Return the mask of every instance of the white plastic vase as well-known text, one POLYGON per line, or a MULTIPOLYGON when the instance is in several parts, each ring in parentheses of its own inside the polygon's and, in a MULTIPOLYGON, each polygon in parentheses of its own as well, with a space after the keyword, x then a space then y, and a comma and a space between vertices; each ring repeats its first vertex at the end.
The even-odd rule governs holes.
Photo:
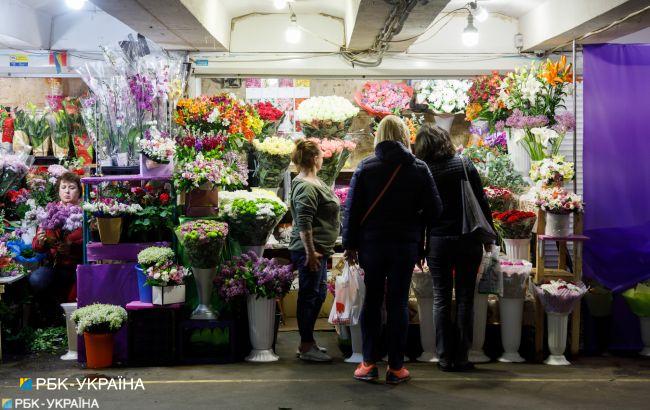
POLYGON ((439 360, 436 351, 435 324, 433 312, 433 298, 418 298, 418 309, 420 328, 420 335, 423 352, 416 360, 420 362, 438 362, 439 360))
POLYGON ((74 323, 71 317, 73 312, 77 309, 77 303, 65 303, 61 304, 62 309, 63 308, 66 320, 67 335, 68 343, 68 351, 64 355, 60 356, 60 360, 72 361, 76 361, 78 357, 77 346, 77 341, 78 339, 74 323))
POLYGON ((209 306, 211 298, 213 286, 213 281, 216 274, 216 268, 207 268, 205 269, 192 267, 192 272, 196 283, 197 291, 199 298, 199 303, 192 313, 190 318, 193 320, 209 320, 216 319, 216 314, 211 310, 209 306))
POLYGON ((566 347, 567 339, 568 317, 568 313, 563 314, 547 312, 548 342, 550 353, 549 357, 544 362, 545 364, 550 365, 563 366, 570 365, 570 362, 565 358, 564 354, 566 347))
POLYGON ((643 350, 639 354, 646 357, 650 357, 650 317, 640 317, 640 323, 642 339, 644 346, 643 350))
POLYGON ((515 171, 522 175, 525 178, 529 178, 529 176, 531 165, 531 160, 529 154, 523 146, 518 140, 524 131, 519 129, 508 129, 507 136, 507 143, 508 153, 513 163, 515 171))
POLYGON ((345 363, 360 363, 363 361, 362 344, 362 336, 361 329, 360 325, 353 325, 349 327, 351 336, 352 354, 349 358, 345 359, 345 363))
POLYGON ((455 117, 453 114, 442 114, 440 115, 434 115, 434 120, 436 124, 437 125, 451 134, 451 130, 455 117))
POLYGON ((484 343, 487 318, 488 295, 475 292, 474 301, 473 328, 473 336, 472 345, 468 355, 469 361, 473 363, 485 363, 490 362, 490 358, 485 355, 483 348, 484 343))
POLYGON ((546 214, 546 219, 545 234, 549 236, 560 237, 566 237, 572 234, 570 223, 570 218, 571 214, 560 214, 548 212, 546 214))
POLYGON ((508 258, 512 260, 523 260, 530 261, 530 239, 508 239, 503 239, 505 247, 505 252, 508 258))
POLYGON ((247 300, 248 312, 248 331, 253 349, 246 358, 247 362, 264 363, 277 361, 281 358, 273 352, 273 338, 275 331, 275 299, 258 298, 254 295, 249 295, 247 300))
POLYGON ((525 361, 520 355, 518 351, 520 346, 522 325, 524 298, 500 298, 500 305, 501 337, 504 352, 498 360, 505 363, 520 363, 525 361))

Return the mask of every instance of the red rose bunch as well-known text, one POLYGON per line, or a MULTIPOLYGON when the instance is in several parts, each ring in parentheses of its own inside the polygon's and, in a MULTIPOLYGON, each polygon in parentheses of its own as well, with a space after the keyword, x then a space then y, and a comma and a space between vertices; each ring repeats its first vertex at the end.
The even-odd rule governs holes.
POLYGON ((495 226, 501 237, 505 239, 527 239, 529 238, 536 220, 536 213, 517 210, 509 210, 504 212, 493 212, 493 217, 495 224, 495 226))
POLYGON ((254 106, 258 113, 261 119, 265 121, 271 121, 271 122, 279 120, 282 116, 283 112, 275 107, 272 103, 267 101, 268 102, 260 102, 254 105, 254 106))

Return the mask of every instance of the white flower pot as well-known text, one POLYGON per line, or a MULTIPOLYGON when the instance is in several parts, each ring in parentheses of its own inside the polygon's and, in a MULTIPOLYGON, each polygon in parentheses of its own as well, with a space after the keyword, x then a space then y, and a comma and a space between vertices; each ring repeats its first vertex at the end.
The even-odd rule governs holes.
POLYGON ((501 331, 502 343, 504 352, 498 361, 508 363, 520 363, 525 361, 520 355, 518 351, 520 346, 522 325, 524 298, 500 298, 500 311, 501 331))
POLYGON ((512 260, 523 260, 530 261, 530 239, 503 239, 505 247, 505 252, 508 258, 512 260))
POLYGON ((60 357, 61 360, 76 361, 78 357, 77 348, 77 341, 78 339, 76 331, 75 325, 71 317, 72 313, 77 309, 77 303, 65 303, 61 304, 62 309, 63 308, 66 320, 66 324, 68 344, 68 352, 61 356, 60 357))
POLYGON ((352 354, 350 357, 344 360, 347 363, 359 363, 363 362, 362 343, 362 336, 361 329, 360 325, 349 326, 351 336, 352 354))
POLYGON ((570 362, 565 358, 564 353, 566 348, 567 338, 568 314, 560 314, 547 312, 548 342, 550 353, 549 357, 544 362, 546 365, 570 365, 570 362))
POLYGON ((157 305, 168 305, 181 303, 185 303, 185 285, 178 285, 174 286, 152 286, 152 304, 157 305))
POLYGON ((643 356, 650 357, 650 317, 640 317, 640 323, 642 339, 644 346, 643 350, 639 354, 643 356))
POLYGON ((271 362, 279 360, 279 357, 273 352, 272 347, 274 336, 275 312, 276 303, 275 299, 258 298, 254 295, 248 295, 247 304, 249 327, 249 333, 251 344, 253 348, 245 360, 249 362, 271 362))
POLYGON ((474 301, 473 328, 473 336, 472 345, 468 355, 469 361, 473 363, 485 363, 490 362, 490 358, 486 356, 483 350, 483 346, 485 339, 485 335, 487 316, 488 295, 475 292, 474 301))
POLYGON ((241 245, 242 254, 247 253, 250 251, 254 252, 258 257, 262 257, 265 249, 265 245, 241 245))
POLYGON ((560 214, 548 212, 546 214, 546 219, 545 234, 549 236, 560 237, 566 237, 571 236, 572 232, 570 224, 570 218, 571 214, 560 214))
POLYGON ((199 304, 192 313, 191 318, 193 320, 209 320, 216 319, 216 315, 209 307, 213 286, 213 281, 216 274, 216 268, 210 268, 204 269, 192 267, 192 273, 196 283, 197 291, 199 298, 199 304))
POLYGON ((439 361, 436 350, 435 325, 435 319, 433 313, 433 298, 418 298, 418 309, 420 328, 420 335, 423 352, 416 360, 422 362, 437 362, 439 361))
POLYGON ((439 115, 434 115, 434 120, 436 124, 437 125, 451 134, 451 130, 454 120, 455 116, 452 114, 443 114, 439 115))
POLYGON ((523 130, 515 129, 508 129, 507 136, 507 143, 508 153, 513 163, 515 171, 521 174, 525 178, 529 178, 529 176, 531 165, 531 160, 529 154, 523 146, 518 140, 519 134, 524 132, 523 130))

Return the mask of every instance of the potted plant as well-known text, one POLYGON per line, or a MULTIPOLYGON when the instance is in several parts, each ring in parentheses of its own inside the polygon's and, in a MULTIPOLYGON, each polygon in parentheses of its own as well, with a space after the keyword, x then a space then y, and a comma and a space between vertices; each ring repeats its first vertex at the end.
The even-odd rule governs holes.
POLYGON ((274 337, 274 323, 276 300, 288 293, 295 276, 291 265, 280 265, 277 261, 259 257, 253 252, 248 252, 225 263, 221 268, 214 281, 219 293, 226 301, 246 297, 247 303, 250 338, 253 348, 246 360, 250 362, 271 362, 279 359, 271 349, 274 337))
POLYGON ((146 284, 152 287, 152 303, 155 305, 165 305, 181 303, 185 303, 185 287, 184 282, 186 277, 190 275, 190 271, 181 265, 176 264, 171 261, 166 261, 161 263, 157 263, 146 270, 147 278, 146 284))
POLYGON ((350 101, 345 98, 338 96, 320 96, 309 98, 300 103, 296 112, 296 118, 300 123, 303 132, 307 137, 328 138, 334 138, 341 139, 346 135, 353 119, 359 112, 359 108, 355 107, 350 101))
POLYGON ((231 236, 246 250, 253 250, 261 257, 265 245, 274 228, 284 215, 288 208, 274 193, 261 189, 253 189, 252 192, 244 191, 224 192, 221 197, 222 205, 220 216, 229 224, 231 236))
POLYGON ((144 135, 138 142, 141 150, 140 161, 140 174, 148 176, 171 176, 173 169, 173 157, 176 151, 176 141, 172 138, 168 137, 167 133, 161 132, 153 125, 145 130, 144 135))
POLYGON ((517 210, 510 210, 503 212, 493 212, 493 218, 496 230, 504 242, 506 254, 510 259, 517 260, 530 260, 530 238, 532 230, 536 220, 536 214, 532 212, 521 211, 517 210))
POLYGON ((136 270, 138 284, 139 296, 140 301, 146 303, 152 303, 152 288, 149 280, 149 276, 150 269, 157 267, 161 267, 173 261, 175 255, 171 248, 159 247, 154 246, 146 248, 137 254, 138 263, 135 268, 136 270))
POLYGON ((96 217, 99 231, 100 239, 103 244, 117 244, 120 240, 122 224, 122 220, 125 215, 135 214, 143 208, 138 204, 129 204, 120 202, 113 198, 102 198, 92 202, 85 202, 83 205, 83 210, 90 213, 96 217))
POLYGON ((571 214, 583 211, 584 207, 581 197, 562 188, 555 187, 550 189, 543 189, 537 193, 536 205, 546 212, 546 222, 545 231, 546 235, 554 237, 567 237, 571 235, 570 216, 571 214))
POLYGON ((150 242, 171 241, 171 236, 177 225, 174 212, 175 202, 164 186, 156 186, 150 182, 141 187, 131 187, 132 200, 141 206, 142 210, 136 212, 129 222, 128 234, 131 239, 137 238, 136 242, 150 242))
POLYGON ((263 141, 253 140, 253 145, 255 157, 255 176, 260 187, 266 188, 277 191, 291 162, 291 155, 295 147, 294 143, 291 139, 274 136, 270 136, 263 141))
POLYGON ((182 223, 176 232, 192 270, 195 280, 199 297, 199 303, 192 313, 191 319, 215 319, 217 315, 208 307, 212 291, 212 282, 216 274, 216 269, 225 240, 228 233, 228 223, 211 220, 196 220, 182 223))
POLYGON ((127 319, 127 313, 125 309, 119 306, 98 303, 79 308, 72 313, 72 319, 75 323, 77 327, 77 333, 84 336, 84 340, 86 349, 87 367, 95 369, 109 367, 112 365, 113 357, 114 335, 123 325, 127 319))

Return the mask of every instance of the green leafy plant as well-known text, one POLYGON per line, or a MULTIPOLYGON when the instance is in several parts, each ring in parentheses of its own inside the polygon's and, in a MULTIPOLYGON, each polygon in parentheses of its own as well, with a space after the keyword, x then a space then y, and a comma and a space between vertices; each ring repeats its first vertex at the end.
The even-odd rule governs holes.
POLYGON ((40 352, 49 353, 59 353, 66 347, 67 341, 67 333, 65 327, 53 327, 49 328, 36 329, 32 336, 31 342, 29 343, 30 351, 36 353, 40 352))
POLYGON ((51 134, 51 127, 46 115, 48 113, 38 114, 37 111, 37 107, 29 102, 26 106, 27 110, 17 110, 16 113, 15 130, 22 130, 27 134, 33 147, 40 147, 51 134))

